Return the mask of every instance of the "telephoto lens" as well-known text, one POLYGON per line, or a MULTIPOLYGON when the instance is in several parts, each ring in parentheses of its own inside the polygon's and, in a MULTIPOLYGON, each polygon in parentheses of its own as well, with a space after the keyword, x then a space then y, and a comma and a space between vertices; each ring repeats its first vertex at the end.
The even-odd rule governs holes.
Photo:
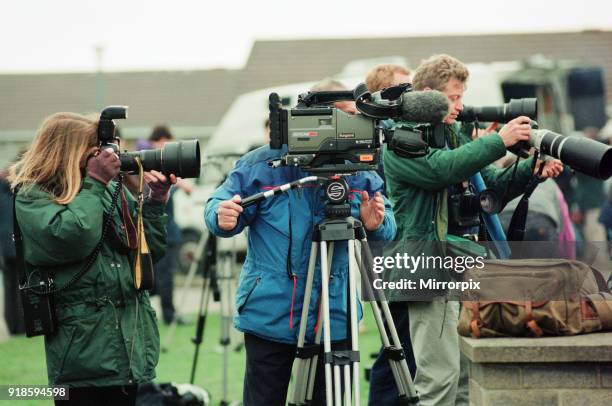
POLYGON ((457 120, 467 122, 479 121, 482 122, 498 122, 505 123, 520 116, 526 116, 534 120, 537 120, 537 99, 533 98, 525 98, 521 99, 511 99, 510 102, 499 106, 487 106, 481 107, 465 106, 457 118, 457 120))
POLYGON ((548 130, 543 129, 541 130, 533 130, 531 133, 529 143, 543 153, 558 159, 573 169, 590 176, 606 180, 612 175, 612 147, 603 143, 583 137, 562 135, 548 130))
POLYGON ((198 178, 200 175, 200 149, 198 140, 189 140, 191 141, 171 142, 167 142, 162 149, 145 150, 120 153, 121 167, 121 171, 131 172, 138 171, 138 166, 135 157, 139 158, 145 171, 155 170, 167 175, 173 174, 182 178, 198 178))

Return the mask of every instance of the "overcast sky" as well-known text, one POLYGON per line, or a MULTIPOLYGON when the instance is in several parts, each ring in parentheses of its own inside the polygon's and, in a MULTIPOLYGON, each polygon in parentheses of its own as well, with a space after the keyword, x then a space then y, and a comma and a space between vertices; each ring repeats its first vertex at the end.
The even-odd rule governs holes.
POLYGON ((96 46, 103 48, 102 67, 106 70, 143 70, 210 68, 217 67, 240 68, 245 63, 254 39, 267 39, 412 36, 463 33, 550 32, 612 29, 612 0, 598 0, 567 1, 561 0, 515 0, 504 2, 492 0, 382 1, 310 0, 306 1, 274 0, 244 1, 210 0, 16 0, 4 0, 0 10, 0 72, 35 72, 94 71, 97 65, 96 46))

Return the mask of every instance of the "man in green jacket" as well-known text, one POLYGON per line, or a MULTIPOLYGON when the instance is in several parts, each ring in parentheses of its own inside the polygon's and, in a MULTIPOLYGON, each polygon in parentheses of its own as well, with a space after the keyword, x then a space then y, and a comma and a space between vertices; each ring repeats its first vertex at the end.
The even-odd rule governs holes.
MULTIPOLYGON (((47 118, 29 150, 11 170, 12 188, 19 188, 15 203, 17 222, 21 230, 26 277, 31 284, 47 275, 53 279, 55 288, 69 287, 53 294, 58 325, 56 334, 44 336, 49 385, 66 385, 70 387, 69 399, 56 404, 83 405, 133 405, 135 400, 137 384, 153 381, 159 354, 159 336, 155 313, 150 304, 148 291, 136 290, 133 277, 134 259, 134 240, 135 208, 135 201, 125 187, 119 196, 116 208, 111 212, 112 198, 118 186, 114 180, 120 169, 119 157, 110 148, 102 151, 96 147, 98 120, 71 113, 57 113, 47 118), (85 266, 102 238, 103 225, 109 212, 111 217, 108 229, 93 265, 76 281, 70 282, 85 266)), ((145 198, 143 210, 144 232, 153 261, 164 255, 166 235, 166 215, 164 209, 171 183, 177 182, 173 174, 169 178, 156 171, 144 174, 152 193, 145 198)))
MULTIPOLYGON (((422 63, 417 69, 413 78, 413 88, 418 91, 437 90, 443 92, 449 99, 449 113, 444 119, 446 148, 431 148, 426 156, 409 159, 400 157, 388 149, 384 152, 384 163, 388 196, 391 201, 398 226, 397 239, 403 241, 446 241, 449 229, 448 190, 461 183, 480 171, 487 185, 509 199, 520 194, 532 176, 532 159, 525 160, 518 165, 514 181, 509 183, 513 172, 503 173, 490 164, 506 155, 506 147, 528 139, 531 130, 528 117, 519 117, 509 122, 497 133, 490 133, 473 140, 461 133, 456 119, 463 108, 463 95, 469 74, 465 65, 456 59, 447 55, 434 55, 422 63)), ((410 334, 417 366, 415 385, 420 397, 422 406, 433 405, 440 406, 460 404, 467 404, 467 387, 458 388, 460 367, 457 327, 459 302, 448 302, 442 296, 429 301, 413 301, 408 304, 410 334)), ((543 173, 544 177, 557 175, 562 167, 558 160, 546 164, 543 173)), ((465 234, 462 230, 452 230, 459 235, 465 234)))

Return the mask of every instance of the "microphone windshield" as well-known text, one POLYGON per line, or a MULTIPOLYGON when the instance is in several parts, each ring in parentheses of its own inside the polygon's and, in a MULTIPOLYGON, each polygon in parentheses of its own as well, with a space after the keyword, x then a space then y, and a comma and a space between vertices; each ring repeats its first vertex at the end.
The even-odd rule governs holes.
POLYGON ((436 90, 428 91, 407 92, 403 94, 402 109, 402 113, 401 118, 406 121, 421 123, 429 123, 436 124, 441 123, 449 111, 449 103, 446 95, 436 90))

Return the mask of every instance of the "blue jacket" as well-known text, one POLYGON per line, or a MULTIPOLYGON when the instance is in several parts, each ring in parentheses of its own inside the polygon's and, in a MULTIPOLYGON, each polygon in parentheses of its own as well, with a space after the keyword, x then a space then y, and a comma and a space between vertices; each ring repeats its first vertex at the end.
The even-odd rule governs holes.
MULTIPOLYGON (((323 219, 322 190, 316 185, 311 185, 272 197, 245 209, 239 218, 237 226, 232 231, 223 231, 218 227, 216 214, 219 203, 237 194, 243 198, 309 175, 295 167, 270 168, 267 162, 280 157, 286 150, 271 150, 267 145, 248 153, 240 159, 225 181, 208 200, 205 210, 206 225, 211 232, 220 237, 230 237, 239 233, 249 225, 247 256, 241 273, 236 296, 236 310, 234 322, 237 329, 274 341, 293 344, 297 342, 312 236, 313 227, 323 219), (296 278, 290 278, 287 264, 290 249, 290 271, 296 278)), ((331 268, 330 295, 331 330, 332 340, 340 340, 346 337, 346 285, 348 277, 347 242, 335 243, 334 256, 331 268)), ((372 197, 375 192, 383 190, 383 184, 376 172, 361 172, 347 178, 351 193, 352 216, 359 219, 360 191, 365 190, 372 197)), ((313 341, 321 282, 319 265, 317 260, 307 328, 307 341, 313 341)), ((368 240, 391 240, 395 237, 396 226, 391 207, 385 197, 385 220, 376 231, 368 233, 368 240)))

